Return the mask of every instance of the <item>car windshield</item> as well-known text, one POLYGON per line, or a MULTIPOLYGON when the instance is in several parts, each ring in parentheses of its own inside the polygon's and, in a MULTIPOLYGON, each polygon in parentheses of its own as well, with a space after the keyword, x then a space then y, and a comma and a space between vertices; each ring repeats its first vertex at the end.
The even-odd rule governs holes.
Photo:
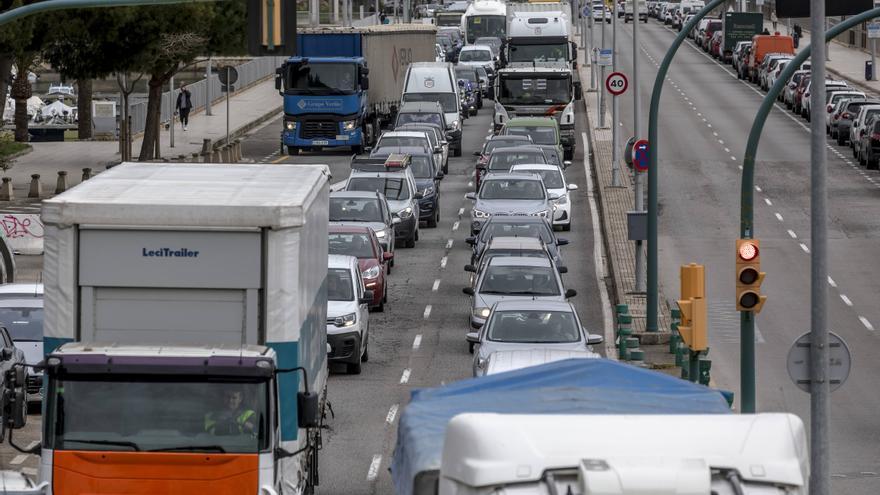
POLYGON ((503 103, 536 104, 566 104, 571 101, 570 84, 570 78, 505 78, 500 81, 500 90, 499 101, 503 103))
POLYGON ((543 200, 545 197, 543 188, 540 182, 536 180, 524 179, 503 179, 499 180, 488 180, 484 181, 480 189, 480 198, 486 200, 543 200))
POLYGON ((522 237, 539 238, 548 246, 555 246, 555 237, 549 230, 546 225, 539 221, 529 223, 521 222, 512 223, 506 222, 500 217, 495 217, 481 230, 480 237, 483 242, 494 237, 506 236, 513 237, 522 237))
POLYGON ((333 222, 384 222, 381 206, 378 198, 336 198, 330 197, 329 220, 333 222))
POLYGON ((351 272, 347 269, 342 269, 328 268, 327 287, 327 298, 331 301, 353 301, 354 295, 351 272))
POLYGON ((477 82, 478 80, 476 72, 473 68, 465 67, 459 67, 455 69, 456 77, 458 79, 462 79, 473 82, 477 82))
POLYGON ((410 168, 415 178, 426 179, 433 178, 435 175, 431 158, 427 156, 412 156, 410 168))
POLYGON ((530 136, 535 144, 548 144, 557 145, 557 139, 556 132, 553 127, 545 126, 516 126, 506 128, 506 134, 511 135, 517 135, 530 136))
POLYGON ((533 173, 539 175, 542 179, 546 188, 549 189, 560 189, 565 187, 561 173, 559 170, 537 169, 517 169, 516 172, 533 173))
POLYGON ((365 233, 329 233, 328 244, 329 254, 347 255, 359 258, 376 258, 376 254, 374 248, 370 235, 365 233))
POLYGON ((458 111, 455 93, 450 92, 448 93, 405 93, 403 96, 403 102, 438 102, 445 113, 454 113, 458 111))
POLYGON ((350 178, 346 189, 350 191, 374 191, 384 194, 388 200, 404 200, 410 198, 410 192, 407 182, 404 178, 382 177, 356 177, 350 178))
POLYGON ((467 50, 461 52, 459 56, 459 62, 470 62, 474 61, 481 62, 488 62, 492 60, 492 54, 490 50, 467 50))
POLYGON ((545 163, 544 154, 539 151, 522 151, 512 152, 504 151, 491 154, 489 162, 488 169, 495 172, 504 171, 509 171, 512 166, 518 164, 522 164, 545 163))
POLYGON ((357 78, 357 65, 353 63, 318 63, 312 64, 304 62, 292 63, 288 65, 287 89, 296 92, 324 94, 335 94, 354 91, 357 78))
POLYGON ((52 450, 85 451, 157 451, 181 453, 198 452, 226 454, 237 453, 257 453, 268 448, 273 429, 268 412, 269 386, 265 380, 249 379, 232 380, 181 375, 86 374, 80 375, 64 371, 63 367, 56 378, 50 381, 44 419, 46 441, 52 450))
POLYGON ((558 166, 562 165, 562 161, 559 154, 558 149, 554 147, 552 148, 546 147, 542 149, 547 163, 553 164, 558 166))
POLYGON ((480 78, 486 79, 488 78, 488 74, 484 66, 476 66, 475 70, 477 74, 480 78))
POLYGON ((14 342, 32 341, 43 342, 43 321, 44 315, 42 307, 2 307, 0 310, 0 321, 8 330, 14 342))
POLYGON ((496 311, 487 324, 487 340, 500 342, 544 344, 577 342, 582 339, 574 313, 562 311, 548 311, 524 310, 522 311, 496 311))
POLYGON ((405 136, 386 136, 381 136, 376 145, 376 149, 383 148, 417 147, 421 147, 427 150, 431 147, 427 137, 405 136))
POLYGON ((429 123, 443 126, 442 117, 439 113, 399 113, 397 121, 397 126, 399 126, 411 123, 429 123))
POLYGON ((501 266, 489 265, 482 279, 478 293, 482 294, 525 295, 552 296, 560 294, 560 289, 552 269, 545 266, 501 266))

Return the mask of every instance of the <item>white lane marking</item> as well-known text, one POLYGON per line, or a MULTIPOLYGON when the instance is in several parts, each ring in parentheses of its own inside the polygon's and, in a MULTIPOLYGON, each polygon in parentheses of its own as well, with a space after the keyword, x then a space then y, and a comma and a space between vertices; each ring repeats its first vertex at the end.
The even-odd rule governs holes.
POLYGON ((37 474, 37 469, 33 468, 22 468, 21 471, 24 474, 30 476, 36 476, 37 474))
POLYGON ((866 328, 868 330, 873 332, 874 331, 874 327, 873 326, 868 319, 863 316, 859 316, 859 319, 861 322, 866 328))
POLYGON ((810 252, 810 251, 806 244, 802 243, 800 243, 800 246, 801 248, 804 252, 809 254, 810 252))
POLYGON ((376 453, 373 457, 367 473, 367 481, 371 482, 376 480, 378 475, 381 462, 382 456, 376 453))
POLYGON ((835 288, 837 287, 837 283, 829 276, 828 277, 828 282, 831 287, 835 288))
POLYGON ((10 461, 11 466, 12 465, 17 465, 21 464, 27 459, 27 455, 21 454, 16 456, 10 461))
POLYGON ((453 239, 449 239, 447 242, 446 247, 446 249, 451 249, 451 248, 453 244, 453 239))
POLYGON ((780 222, 783 222, 783 218, 781 214, 777 212, 776 211, 775 216, 780 222))
POLYGON ((411 372, 412 371, 408 368, 407 368, 403 370, 402 375, 400 380, 400 384, 406 384, 409 380, 411 372))
POLYGON ((435 280, 432 287, 432 292, 436 292, 438 289, 440 285, 441 281, 441 279, 435 279, 435 280))
POLYGON ((455 231, 459 228, 460 223, 459 221, 455 221, 453 225, 452 230, 455 231))
POLYGON ((730 149, 726 147, 724 149, 725 152, 730 153, 730 149))
POLYGON ((736 161, 736 157, 732 155, 730 156, 731 160, 736 161))
POLYGON ((769 206, 771 206, 773 205, 772 201, 767 198, 764 198, 765 203, 769 206))
POLYGON ((431 306, 430 304, 426 306, 424 311, 423 313, 423 317, 424 319, 428 319, 430 316, 432 308, 432 304, 431 306))
POLYGON ((714 131, 713 132, 713 136, 718 137, 718 133, 714 131))
MULTIPOLYGON (((719 144, 723 145, 725 144, 723 140, 720 139, 718 140, 719 144)), ((730 152, 728 151, 727 151, 728 153, 730 152)))
POLYGON ((758 192, 762 192, 762 190, 759 186, 755 186, 755 190, 758 192))
POLYGON ((463 215, 465 210, 463 207, 459 209, 458 214, 459 217, 463 215))
POLYGON ((440 265, 441 268, 445 268, 448 260, 449 259, 445 256, 441 258, 440 265))
POLYGON ((847 306, 852 307, 853 305, 852 301, 844 294, 840 294, 840 297, 841 299, 847 306))
POLYGON ((613 320, 611 312, 611 304, 605 281, 607 270, 605 260, 597 207, 595 196, 595 187, 593 182, 590 162, 589 141, 586 132, 581 132, 584 145, 584 165, 586 173, 587 192, 594 241, 593 250, 595 274, 599 289, 603 318, 603 328, 605 339, 605 357, 611 359, 617 359, 617 354, 615 349, 614 340, 613 320))
POLYGON ((422 340, 422 336, 421 334, 417 334, 414 339, 412 347, 413 351, 419 349, 422 340))
POLYGON ((391 424, 393 423, 396 417, 399 408, 399 404, 393 404, 390 408, 386 416, 386 423, 390 425, 391 424))
POLYGON ((797 235, 796 234, 793 230, 790 229, 787 231, 789 236, 793 239, 797 239, 797 235))
POLYGON ((468 189, 469 188, 473 187, 473 182, 471 181, 469 181, 467 185, 468 189))
POLYGON ((709 123, 707 123, 707 127, 712 128, 712 125, 709 123))

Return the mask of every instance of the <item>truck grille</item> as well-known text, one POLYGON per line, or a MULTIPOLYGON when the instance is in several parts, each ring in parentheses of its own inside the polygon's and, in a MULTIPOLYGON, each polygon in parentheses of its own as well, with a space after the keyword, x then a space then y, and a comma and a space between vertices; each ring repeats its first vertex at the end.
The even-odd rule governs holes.
POLYGON ((302 123, 301 137, 305 139, 323 138, 328 139, 335 139, 337 135, 338 125, 337 121, 315 120, 307 120, 302 123))

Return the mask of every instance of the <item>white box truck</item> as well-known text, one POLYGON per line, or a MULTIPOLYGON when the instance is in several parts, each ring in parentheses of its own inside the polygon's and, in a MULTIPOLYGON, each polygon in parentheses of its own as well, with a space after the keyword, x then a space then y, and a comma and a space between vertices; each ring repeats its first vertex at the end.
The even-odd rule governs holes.
POLYGON ((117 493, 310 493, 316 483, 327 379, 326 308, 328 169, 322 165, 229 165, 124 163, 42 203, 45 228, 45 344, 47 353, 40 480, 51 483, 54 495, 113 491, 117 493))

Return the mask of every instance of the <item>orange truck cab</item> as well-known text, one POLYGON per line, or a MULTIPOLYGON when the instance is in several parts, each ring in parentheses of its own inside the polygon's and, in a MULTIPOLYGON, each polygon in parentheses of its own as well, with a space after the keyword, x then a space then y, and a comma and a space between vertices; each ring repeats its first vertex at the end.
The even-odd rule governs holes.
POLYGON ((791 54, 795 53, 793 38, 790 36, 779 35, 778 33, 773 35, 753 35, 751 52, 749 58, 747 78, 753 82, 757 82, 758 75, 757 70, 766 55, 772 53, 791 54))
POLYGON ((52 495, 149 494, 270 495, 312 493, 318 482, 318 463, 328 371, 326 330, 329 194, 327 166, 321 165, 280 166, 274 165, 124 163, 43 203, 46 232, 44 345, 46 349, 42 445, 34 449, 41 454, 40 481, 48 484, 52 495))

